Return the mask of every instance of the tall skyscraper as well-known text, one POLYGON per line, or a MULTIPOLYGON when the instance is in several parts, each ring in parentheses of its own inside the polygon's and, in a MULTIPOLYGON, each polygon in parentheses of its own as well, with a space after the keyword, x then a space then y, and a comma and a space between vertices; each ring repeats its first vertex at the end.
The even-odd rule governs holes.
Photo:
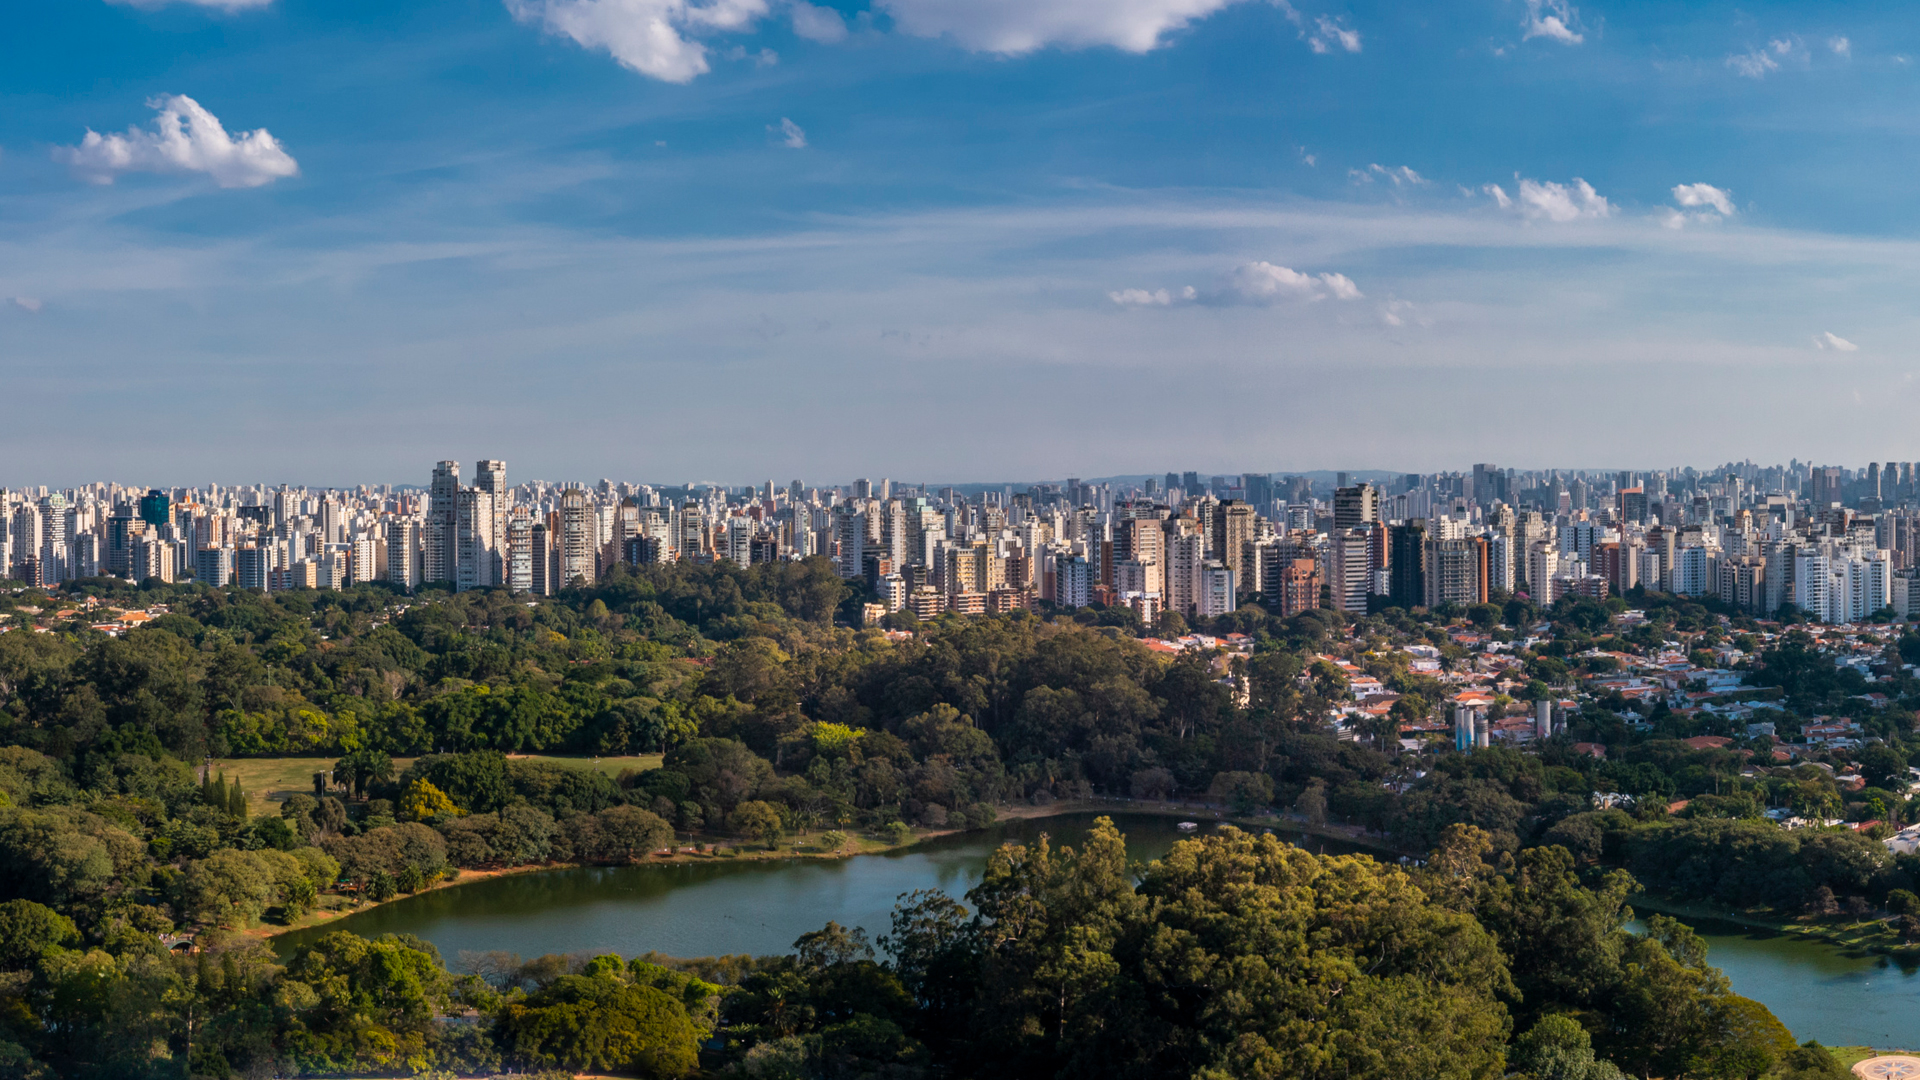
POLYGON ((1378 520, 1380 516, 1380 490, 1368 482, 1356 485, 1336 489, 1334 497, 1334 524, 1336 529, 1361 529, 1378 520))
POLYGON ((530 509, 516 506, 508 519, 506 541, 506 572, 504 583, 513 593, 531 592, 534 582, 533 518, 530 509))
POLYGON ((464 488, 457 491, 455 498, 455 586, 458 591, 487 587, 497 583, 494 577, 495 528, 493 496, 480 488, 464 488))
POLYGON ((567 587, 579 580, 591 585, 596 579, 598 532, 594 507, 585 490, 573 486, 563 491, 560 498, 559 587, 567 587))
POLYGON ((506 582, 507 537, 508 522, 512 508, 512 499, 506 476, 506 462, 499 460, 486 459, 477 462, 473 487, 490 495, 492 505, 491 544, 488 555, 492 565, 489 570, 491 584, 502 584, 506 582))
POLYGON ((1411 610, 1426 603, 1426 520, 1417 518, 1391 526, 1389 536, 1388 573, 1389 578, 1388 603, 1411 610))
POLYGON ((460 489, 459 463, 455 461, 441 461, 435 467, 429 492, 428 508, 422 536, 423 559, 422 578, 425 583, 455 583, 457 570, 456 500, 460 489))

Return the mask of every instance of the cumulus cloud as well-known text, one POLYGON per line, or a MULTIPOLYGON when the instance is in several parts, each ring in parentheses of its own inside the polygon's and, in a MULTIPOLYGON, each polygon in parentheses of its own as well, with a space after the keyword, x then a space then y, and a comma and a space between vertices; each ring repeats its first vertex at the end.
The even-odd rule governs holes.
POLYGON ((516 19, 540 25, 546 32, 570 38, 584 48, 605 50, 623 66, 649 77, 672 83, 686 83, 710 70, 706 47, 690 35, 745 30, 769 13, 768 0, 708 0, 703 4, 686 0, 504 0, 516 19))
POLYGON ((89 129, 80 146, 55 148, 54 158, 69 165, 76 174, 94 183, 109 184, 119 175, 130 172, 179 173, 206 173, 222 188, 255 187, 298 174, 297 163, 265 128, 230 136, 216 116, 184 94, 150 99, 146 104, 158 112, 151 131, 130 127, 125 134, 103 135, 89 129))
POLYGON ((1563 0, 1526 0, 1527 11, 1522 23, 1524 40, 1541 37, 1572 45, 1584 42, 1584 35, 1573 28, 1578 14, 1563 0))
POLYGON ((792 0, 789 13, 794 33, 801 38, 821 43, 832 44, 845 40, 849 34, 841 14, 833 8, 813 5, 803 0, 792 0))
POLYGON ((1729 192, 1705 183, 1676 185, 1672 190, 1674 201, 1681 207, 1695 211, 1690 214, 1669 208, 1665 212, 1662 222, 1668 228, 1680 229, 1690 221, 1710 223, 1718 222, 1735 214, 1735 209, 1729 192))
POLYGON ((1108 292, 1108 297, 1114 304, 1126 307, 1161 307, 1192 303, 1217 306, 1250 305, 1265 306, 1285 301, 1314 302, 1329 299, 1347 301, 1363 299, 1364 295, 1353 281, 1343 274, 1331 272, 1312 273, 1299 271, 1265 261, 1255 261, 1240 265, 1225 275, 1218 285, 1204 291, 1188 285, 1177 290, 1129 288, 1108 292))
POLYGON ((1362 40, 1359 32, 1346 26, 1341 22, 1323 15, 1316 18, 1314 32, 1308 36, 1309 47, 1316 53, 1323 54, 1332 53, 1336 47, 1349 53, 1358 53, 1362 51, 1362 40))
POLYGON ((791 119, 783 117, 778 125, 768 125, 767 130, 775 139, 779 145, 793 149, 807 148, 808 143, 805 131, 791 119))
POLYGON ((1598 194, 1592 186, 1582 179, 1574 178, 1569 184, 1521 179, 1518 186, 1517 204, 1528 219, 1543 219, 1557 223, 1565 223, 1585 219, 1595 219, 1609 217, 1615 210, 1606 198, 1598 194))
POLYGON ((1680 206, 1689 208, 1710 207, 1721 215, 1730 216, 1735 212, 1729 192, 1704 183, 1676 185, 1672 190, 1674 199, 1680 206))
POLYGON ((37 313, 41 311, 43 306, 42 301, 36 298, 16 296, 12 298, 12 303, 19 308, 30 313, 37 313))
POLYGON ((1813 340, 1816 348, 1824 351, 1853 352, 1858 351, 1860 346, 1829 331, 1816 336, 1813 340))
POLYGON ((1829 39, 1827 43, 1829 48, 1835 55, 1845 58, 1851 59, 1851 44, 1848 38, 1843 36, 1837 36, 1829 39))
POLYGON ((879 0, 878 4, 902 31, 919 37, 950 37, 967 49, 1015 56, 1050 46, 1072 48, 1107 46, 1142 54, 1160 45, 1162 37, 1241 0, 879 0))
POLYGON ((178 2, 193 6, 218 9, 229 12, 233 12, 251 9, 264 8, 270 5, 273 0, 108 0, 112 2, 145 9, 159 8, 170 2, 178 2))
POLYGON ((1305 273, 1264 261, 1255 261, 1238 266, 1228 276, 1224 288, 1213 297, 1219 301, 1263 304, 1286 299, 1317 301, 1331 297, 1341 300, 1361 299, 1363 295, 1352 280, 1339 273, 1305 273))
POLYGON ((1483 186, 1482 191, 1491 197, 1499 208, 1508 210, 1512 205, 1512 199, 1499 184, 1490 183, 1483 186))

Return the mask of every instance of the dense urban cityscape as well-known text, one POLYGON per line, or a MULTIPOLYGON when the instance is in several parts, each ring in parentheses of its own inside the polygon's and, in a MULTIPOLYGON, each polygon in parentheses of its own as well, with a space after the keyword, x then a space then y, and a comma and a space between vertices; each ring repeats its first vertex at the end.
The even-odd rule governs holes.
POLYGON ((872 591, 871 619, 907 610, 919 619, 1031 609, 1128 606, 1151 628, 1168 612, 1187 620, 1215 618, 1255 599, 1283 617, 1320 606, 1347 612, 1479 603, 1515 593, 1548 605, 1566 595, 1601 599, 1643 587, 1684 597, 1713 596, 1736 610, 1768 615, 1789 608, 1814 621, 1839 624, 1908 613, 1920 599, 1920 502, 1913 463, 1871 463, 1860 469, 1799 463, 1640 471, 1514 470, 1478 463, 1469 471, 1430 474, 1198 475, 960 487, 861 479, 842 486, 665 486, 626 482, 509 485, 504 461, 479 460, 467 485, 457 461, 438 462, 427 485, 325 489, 216 485, 158 490, 103 482, 67 490, 17 489, 7 493, 4 563, 19 582, 47 587, 98 576, 266 590, 337 589, 379 580, 406 592, 428 584, 549 596, 576 582, 591 583, 611 565, 726 560, 740 566, 821 555, 872 591))

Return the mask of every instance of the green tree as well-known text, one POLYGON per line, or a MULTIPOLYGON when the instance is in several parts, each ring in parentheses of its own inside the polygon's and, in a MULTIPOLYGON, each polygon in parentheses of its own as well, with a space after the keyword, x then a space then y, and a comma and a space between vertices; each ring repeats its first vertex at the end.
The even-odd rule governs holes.
POLYGON ((510 1057, 531 1066, 576 1070, 632 1072, 645 1077, 676 1078, 691 1074, 698 1066, 698 1031, 681 1001, 652 986, 631 984, 605 976, 564 976, 522 1001, 508 1004, 500 1013, 494 1027, 495 1038, 510 1057))
POLYGON ((771 847, 784 835, 784 826, 780 812, 773 804, 759 800, 749 800, 739 804, 728 818, 729 825, 735 835, 760 841, 771 847))

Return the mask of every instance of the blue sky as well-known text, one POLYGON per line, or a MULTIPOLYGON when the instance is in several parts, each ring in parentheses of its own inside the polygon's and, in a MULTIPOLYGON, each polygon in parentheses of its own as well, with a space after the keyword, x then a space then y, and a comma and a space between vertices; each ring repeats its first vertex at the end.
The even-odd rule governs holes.
POLYGON ((1157 0, 863 0, 823 7, 791 0, 228 0, 224 2, 21 4, 0 47, 0 382, 11 405, 0 428, 0 483, 423 482, 432 460, 504 457, 517 477, 836 482, 861 474, 928 482, 1178 470, 1439 469, 1469 464, 1645 467, 1753 459, 1912 460, 1919 189, 1912 182, 1920 35, 1902 7, 1885 5, 1157 0))

